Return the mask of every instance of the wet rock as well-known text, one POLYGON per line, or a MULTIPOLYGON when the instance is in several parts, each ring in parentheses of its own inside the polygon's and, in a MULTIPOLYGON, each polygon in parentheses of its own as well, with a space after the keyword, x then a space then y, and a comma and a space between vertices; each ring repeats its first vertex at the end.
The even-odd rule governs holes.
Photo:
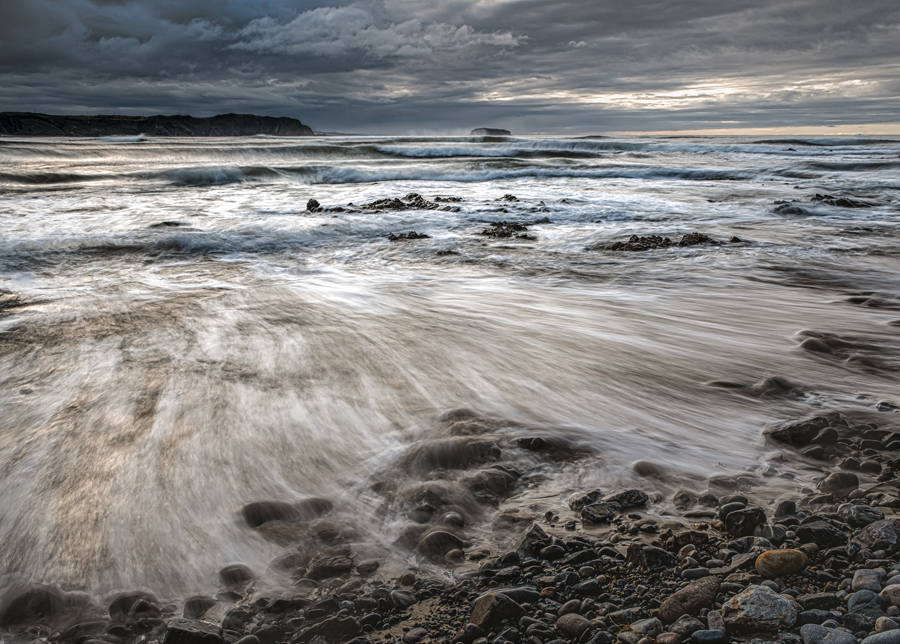
POLYGON ((611 504, 616 504, 622 509, 645 506, 649 501, 649 495, 638 489, 630 489, 617 493, 608 495, 602 499, 604 503, 611 504))
POLYGON ((324 620, 310 627, 293 638, 292 642, 302 643, 311 641, 316 638, 324 638, 328 640, 345 640, 354 637, 360 632, 361 628, 359 622, 354 618, 347 616, 335 615, 324 620))
POLYGON ((804 610, 831 610, 841 605, 841 599, 833 593, 811 593, 800 595, 796 600, 804 610))
POLYGON ((423 639, 428 636, 429 632, 424 628, 418 627, 420 628, 414 628, 403 635, 401 639, 402 644, 418 644, 423 639))
POLYGON ((863 528, 854 538, 853 541, 873 551, 879 550, 883 550, 891 554, 896 553, 900 547, 900 519, 884 519, 872 523, 863 528))
POLYGON ((896 621, 888 617, 881 617, 876 620, 875 627, 876 632, 880 632, 879 633, 892 631, 898 629, 898 625, 896 621))
POLYGON ((763 586, 751 586, 745 590, 731 598, 723 604, 722 610, 725 621, 729 631, 750 633, 757 632, 768 632, 791 628, 796 620, 797 612, 788 600, 770 589, 763 586))
POLYGON ((684 490, 678 490, 672 498, 673 503, 678 510, 686 510, 697 504, 697 497, 690 493, 684 490))
POLYGON ((820 491, 825 494, 832 494, 836 497, 840 498, 844 498, 859 487, 859 480, 856 474, 849 472, 834 472, 826 477, 821 483, 820 487, 820 491))
POLYGON ((307 573, 310 579, 319 580, 340 576, 349 573, 353 567, 352 558, 345 556, 340 555, 336 556, 328 556, 317 559, 310 566, 307 573))
POLYGON ((849 596, 847 600, 847 606, 848 614, 855 613, 865 615, 871 618, 873 622, 879 617, 884 616, 884 610, 886 607, 886 601, 881 596, 870 590, 860 590, 849 596))
POLYGON ((880 595, 885 601, 888 606, 896 606, 900 607, 900 585, 892 585, 889 580, 889 585, 884 588, 880 593, 880 595))
POLYGON ((476 599, 469 621, 472 624, 485 631, 489 631, 504 620, 516 621, 525 614, 525 608, 502 593, 487 593, 476 599))
POLYGON ((518 552, 537 555, 542 548, 550 544, 550 538, 540 525, 533 523, 518 537, 514 550, 518 552))
POLYGON ((880 520, 884 520, 884 513, 878 509, 867 506, 850 503, 840 504, 837 510, 837 513, 840 520, 854 527, 860 528, 880 520))
POLYGON ((222 568, 219 572, 219 578, 221 583, 227 587, 238 586, 246 583, 256 577, 249 568, 242 564, 231 564, 222 568))
POLYGON ((253 629, 252 634, 259 640, 260 644, 274 644, 283 637, 285 632, 282 626, 275 624, 262 624, 253 629))
POLYGON ((843 197, 836 197, 832 195, 824 194, 816 194, 811 201, 833 206, 847 208, 865 208, 872 207, 874 204, 859 200, 843 197))
POLYGON ((708 576, 693 582, 673 594, 664 601, 659 608, 659 618, 665 623, 672 623, 685 614, 694 615, 704 608, 711 606, 715 600, 719 590, 720 584, 718 577, 708 576))
POLYGON ((683 640, 689 639, 693 633, 704 629, 704 625, 697 619, 693 617, 682 617, 670 625, 669 630, 677 635, 683 640))
POLYGON ((194 596, 186 599, 183 614, 186 619, 196 619, 201 617, 211 608, 216 605, 217 601, 215 598, 207 596, 194 596))
POLYGON ((583 616, 574 613, 565 615, 559 618, 556 623, 556 630, 570 640, 577 641, 581 638, 584 633, 592 628, 591 622, 583 616))
POLYGON ((650 570, 656 570, 674 567, 676 563, 674 557, 663 549, 656 547, 637 544, 630 544, 626 554, 626 563, 632 563, 637 567, 650 570))
POLYGON ((19 624, 39 621, 61 613, 64 608, 64 603, 59 592, 48 586, 37 586, 21 592, 5 605, 0 613, 0 626, 7 627, 19 624))
POLYGON ((199 621, 177 618, 167 621, 164 644, 223 644, 223 638, 222 629, 215 625, 199 621))
POLYGON ((246 524, 250 527, 255 529, 269 522, 275 521, 290 522, 296 521, 300 518, 294 505, 286 502, 270 501, 259 501, 245 505, 241 510, 241 514, 246 524))
POLYGON ((649 618, 640 620, 630 625, 631 630, 636 633, 645 637, 652 638, 656 638, 656 636, 663 632, 663 623, 657 618, 649 618))
POLYGON ((398 233, 400 234, 390 233, 388 235, 388 240, 393 242, 400 241, 412 240, 421 239, 428 239, 431 237, 429 235, 422 233, 418 233, 415 231, 411 231, 407 233, 398 233))
POLYGON ((583 522, 591 524, 599 524, 609 522, 615 515, 619 508, 618 506, 603 502, 599 502, 584 506, 581 511, 581 518, 583 522))
POLYGON ((240 638, 233 643, 235 644, 260 644, 260 640, 254 635, 250 634, 240 638))
POLYGON ((603 496, 603 492, 599 489, 595 489, 587 492, 576 494, 569 498, 568 503, 569 508, 574 511, 578 511, 586 506, 599 501, 603 496))
POLYGON ((451 533, 439 530, 427 534, 419 543, 416 547, 415 551, 422 556, 430 559, 436 556, 442 557, 452 550, 462 550, 465 544, 463 540, 451 533))
POLYGON ((380 562, 376 560, 370 560, 363 562, 359 563, 356 568, 358 573, 362 576, 368 576, 372 574, 377 571, 380 566, 380 562))
POLYGON ((316 199, 312 198, 307 201, 306 207, 307 211, 314 212, 321 208, 320 203, 316 199))
POLYGON ((390 600, 395 607, 400 609, 407 608, 418 602, 415 596, 412 592, 401 590, 395 590, 390 592, 390 600))
POLYGON ((110 618, 115 621, 120 621, 133 620, 143 618, 156 618, 160 617, 161 613, 160 609, 154 605, 156 598, 152 595, 142 592, 130 592, 117 595, 109 606, 108 611, 110 618))
POLYGON ((764 435, 777 441, 797 447, 804 447, 812 443, 814 438, 824 429, 829 427, 829 419, 824 416, 816 416, 796 421, 782 424, 768 428, 764 431, 764 435))
POLYGON ((482 230, 480 234, 486 236, 497 238, 513 238, 533 240, 535 237, 525 234, 528 229, 524 224, 513 222, 502 221, 500 222, 491 222, 490 228, 482 230))
POLYGON ((814 543, 823 548, 831 548, 845 545, 848 541, 848 537, 845 533, 826 521, 815 521, 813 522, 801 525, 796 528, 797 537, 803 543, 814 543))
POLYGON ((773 578, 795 573, 805 569, 808 563, 808 558, 806 554, 800 550, 790 549, 785 549, 781 550, 771 550, 762 554, 756 559, 755 566, 757 571, 762 577, 773 578))
POLYGON ((428 441, 420 444, 410 449, 402 460, 402 465, 417 474, 428 474, 437 469, 468 469, 474 466, 498 460, 502 452, 495 442, 473 437, 457 437, 453 438, 428 441))
POLYGON ((725 524, 729 533, 736 537, 752 536, 756 528, 761 524, 765 523, 766 517, 764 510, 756 506, 730 512, 725 518, 725 524))
POLYGON ((847 632, 825 627, 815 624, 807 624, 802 627, 800 632, 803 644, 856 644, 856 638, 851 634, 847 632))

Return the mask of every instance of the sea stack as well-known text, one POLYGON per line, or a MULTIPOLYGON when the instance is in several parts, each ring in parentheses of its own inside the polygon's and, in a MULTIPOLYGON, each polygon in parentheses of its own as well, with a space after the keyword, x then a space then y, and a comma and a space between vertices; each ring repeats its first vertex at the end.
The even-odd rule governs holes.
POLYGON ((512 134, 509 130, 497 128, 476 128, 471 131, 469 135, 478 136, 508 136, 512 134))

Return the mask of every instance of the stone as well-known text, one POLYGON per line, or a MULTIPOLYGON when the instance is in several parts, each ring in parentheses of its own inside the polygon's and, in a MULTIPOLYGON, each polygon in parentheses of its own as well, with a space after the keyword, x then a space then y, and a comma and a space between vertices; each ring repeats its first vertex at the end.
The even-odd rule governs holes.
POLYGON ((719 592, 720 582, 719 578, 714 576, 708 576, 692 582, 687 586, 677 591, 666 599, 659 608, 659 617, 665 624, 671 624, 685 614, 694 615, 704 608, 711 606, 719 592))
POLYGON ((576 494, 569 498, 568 503, 569 508, 574 511, 578 511, 587 505, 598 502, 603 496, 603 492, 599 489, 595 489, 587 492, 576 494))
POLYGON ((798 596, 797 601, 804 610, 831 610, 841 605, 841 600, 835 593, 810 593, 798 596))
POLYGON ((900 607, 900 584, 889 584, 880 593, 880 595, 885 601, 888 606, 900 607))
POLYGON ((884 520, 884 513, 878 509, 867 506, 850 503, 840 504, 837 510, 837 513, 840 520, 854 527, 861 528, 880 520, 884 520))
POLYGON ((211 608, 216 605, 217 601, 215 598, 207 596, 194 596, 186 599, 183 613, 185 618, 192 619, 196 619, 201 617, 211 608))
POLYGON ((796 620, 797 612, 788 600, 768 588, 761 586, 750 586, 746 590, 731 598, 722 605, 723 616, 729 631, 749 633, 758 632, 771 632, 791 628, 796 620))
POLYGON ((721 612, 713 610, 709 612, 707 616, 707 624, 709 630, 719 630, 725 632, 726 630, 726 625, 721 612))
POLYGON ((487 593, 476 599, 469 622, 486 631, 490 631, 493 627, 498 626, 505 619, 515 621, 525 614, 525 608, 502 593, 487 593))
POLYGON ((578 641, 584 633, 592 628, 591 622, 583 616, 574 613, 561 616, 556 623, 556 628, 559 633, 574 641, 578 641))
POLYGON ((890 618, 891 617, 881 617, 876 620, 875 627, 876 632, 885 632, 892 631, 898 629, 898 626, 897 622, 890 618))
POLYGON ((820 549, 824 549, 846 545, 848 538, 845 533, 826 521, 814 521, 809 523, 801 525, 796 528, 797 536, 801 543, 814 543, 818 545, 820 549))
POLYGON ((461 643, 462 644, 471 644, 475 641, 484 637, 486 633, 483 629, 471 623, 469 623, 462 628, 451 640, 453 644, 461 643))
POLYGON ((23 623, 33 622, 47 618, 62 612, 64 605, 61 595, 54 589, 48 586, 37 586, 21 592, 4 606, 0 615, 0 626, 7 627, 23 623))
POLYGON ((418 628, 414 628, 403 635, 401 639, 403 644, 416 644, 429 635, 428 630, 420 627, 418 628))
POLYGON ((115 621, 123 621, 144 618, 159 618, 162 612, 154 604, 156 598, 150 594, 138 591, 133 591, 117 595, 110 604, 108 611, 110 618, 115 621))
POLYGON ((682 640, 680 636, 675 633, 671 632, 665 632, 656 637, 657 644, 681 644, 682 640))
POLYGON ((861 644, 900 644, 900 630, 895 630, 886 632, 874 634, 862 639, 861 644))
POLYGON ((360 623, 355 619, 348 616, 336 615, 327 618, 313 625, 304 631, 295 636, 291 641, 300 644, 311 641, 315 638, 324 638, 330 640, 342 640, 349 639, 357 635, 361 629, 360 623))
POLYGON ((820 491, 824 494, 832 494, 836 497, 845 499, 848 495, 859 487, 859 480, 857 475, 851 472, 839 471, 828 475, 821 483, 819 487, 820 491))
POLYGON ((849 596, 847 600, 847 607, 848 613, 859 613, 871 617, 873 621, 879 617, 884 615, 884 610, 886 607, 886 601, 878 594, 869 590, 860 590, 849 596))
POLYGON ((796 511, 796 503, 792 500, 782 500, 776 505, 775 512, 775 517, 782 517, 794 515, 796 511))
POLYGON ((262 624, 253 629, 252 634, 259 640, 260 644, 273 644, 282 638, 285 632, 282 626, 275 624, 262 624))
POLYGON ((669 630, 677 635, 682 639, 688 639, 694 632, 705 629, 701 621, 693 617, 682 617, 670 625, 669 630))
POLYGON ((248 566, 241 564, 231 564, 222 568, 219 572, 219 578, 221 583, 227 587, 238 586, 246 583, 252 580, 255 576, 248 566))
POLYGON ((663 631, 663 626, 661 621, 657 618, 650 618, 639 620, 631 624, 630 627, 632 631, 649 638, 654 638, 663 631))
POLYGON ((320 209, 320 203, 316 199, 312 198, 308 200, 306 207, 307 211, 313 212, 320 209))
POLYGON ((251 528, 258 528, 266 523, 274 521, 287 522, 293 522, 299 520, 299 515, 295 506, 289 503, 276 501, 258 501, 246 505, 241 509, 241 513, 247 525, 251 528))
POLYGON ((854 537, 853 541, 872 551, 883 550, 891 554, 896 553, 900 547, 900 519, 886 519, 873 522, 866 526, 854 537))
POLYGON ((608 503, 602 502, 597 502, 583 507, 581 511, 581 518, 583 522, 591 524, 597 524, 609 522, 613 518, 618 507, 608 503))
POLYGON ((847 632, 825 627, 815 624, 808 624, 803 626, 800 630, 801 637, 804 644, 856 644, 856 638, 851 634, 847 632))
POLYGON ((883 575, 882 571, 875 569, 860 569, 855 572, 851 584, 851 588, 854 592, 862 590, 868 590, 876 593, 880 593, 882 589, 881 581, 883 575))
POLYGON ((533 523, 519 537, 514 548, 515 552, 525 552, 536 556, 542 548, 550 544, 550 538, 540 525, 533 523))
POLYGON ((323 557, 314 561, 310 566, 308 571, 308 575, 311 579, 318 580, 340 576, 350 572, 353 566, 351 557, 340 556, 323 557))
POLYGON ((608 495, 603 498, 603 502, 617 504, 623 509, 645 506, 649 501, 649 495, 638 489, 631 489, 621 492, 608 495))
POLYGON ((727 529, 729 533, 736 537, 752 536, 757 527, 766 522, 766 516, 764 510, 758 507, 749 507, 730 512, 724 520, 727 529))
POLYGON ((763 434, 777 441, 791 445, 795 447, 802 447, 810 444, 817 435, 824 429, 829 426, 829 420, 824 416, 814 416, 814 417, 780 425, 766 429, 763 434))
POLYGON ((760 575, 767 578, 773 578, 796 573, 806 568, 808 562, 808 558, 806 554, 800 550, 792 549, 784 549, 780 550, 771 550, 763 553, 757 557, 755 564, 755 568, 760 575))
POLYGON ((728 640, 725 633, 722 630, 715 629, 696 630, 692 635, 690 641, 693 644, 725 644, 728 640))
POLYGON ((203 622, 178 618, 167 621, 164 644, 224 644, 222 629, 219 626, 203 622))
POLYGON ((390 600, 395 607, 401 609, 409 607, 417 603, 417 599, 413 593, 405 590, 395 590, 390 592, 390 600))
POLYGON ((626 557, 626 563, 633 563, 636 567, 651 570, 658 570, 668 568, 673 568, 676 564, 674 557, 664 549, 652 546, 646 546, 639 544, 630 544, 627 550, 626 557))

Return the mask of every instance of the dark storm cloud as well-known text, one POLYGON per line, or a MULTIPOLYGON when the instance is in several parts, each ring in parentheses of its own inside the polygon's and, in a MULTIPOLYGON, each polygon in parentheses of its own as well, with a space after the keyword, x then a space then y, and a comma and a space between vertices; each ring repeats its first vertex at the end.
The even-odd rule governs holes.
POLYGON ((295 116, 321 130, 386 131, 467 129, 476 125, 506 125, 518 131, 656 130, 732 127, 784 127, 898 122, 896 103, 900 90, 900 2, 880 0, 852 3, 833 0, 631 0, 363 0, 340 2, 281 0, 4 0, 0 5, 0 108, 49 112, 210 113, 238 111, 295 116))

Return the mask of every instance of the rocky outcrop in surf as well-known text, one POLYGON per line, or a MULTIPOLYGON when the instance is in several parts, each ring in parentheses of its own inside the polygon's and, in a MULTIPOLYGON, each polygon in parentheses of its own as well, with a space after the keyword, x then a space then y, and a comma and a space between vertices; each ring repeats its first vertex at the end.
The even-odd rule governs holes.
POLYGON ((509 130, 498 128, 486 128, 485 127, 473 129, 470 133, 470 135, 475 136, 508 136, 512 134, 509 130))
POLYGON ((277 136, 309 136, 314 134, 310 127, 293 118, 260 116, 249 114, 226 114, 203 118, 199 118, 186 115, 158 115, 149 117, 117 115, 75 116, 11 112, 0 113, 0 135, 98 137, 109 136, 210 137, 268 135, 277 136))

